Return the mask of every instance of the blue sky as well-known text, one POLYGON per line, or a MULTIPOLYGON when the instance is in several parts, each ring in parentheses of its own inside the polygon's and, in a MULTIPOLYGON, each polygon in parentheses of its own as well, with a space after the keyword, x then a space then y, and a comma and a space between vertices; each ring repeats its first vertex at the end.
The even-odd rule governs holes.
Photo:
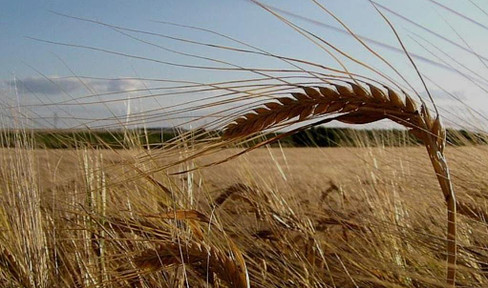
MULTIPOLYGON (((165 49, 216 59, 247 67, 290 68, 282 62, 274 59, 220 50, 125 30, 124 34, 109 27, 59 15, 54 12, 102 22, 107 24, 201 42, 239 47, 243 46, 202 31, 164 24, 157 21, 170 22, 209 29, 235 38, 275 54, 302 59, 334 68, 342 67, 323 50, 259 6, 247 0, 143 1, 30 1, 21 0, 4 2, 0 11, 0 64, 0 89, 5 107, 10 108, 15 100, 19 106, 30 104, 28 109, 35 110, 39 117, 57 115, 84 115, 83 120, 127 112, 127 103, 120 101, 105 105, 90 105, 83 107, 36 106, 35 104, 56 103, 68 97, 75 98, 97 93, 121 91, 110 99, 115 100, 128 98, 122 92, 161 84, 131 80, 117 81, 87 80, 81 85, 79 80, 65 77, 80 76, 115 78, 139 77, 143 78, 181 80, 207 83, 251 77, 244 73, 211 71, 163 64, 169 62, 177 64, 215 66, 215 63, 177 54, 165 49), (77 47, 71 47, 34 40, 32 38, 53 42, 85 46, 139 57, 129 57, 77 47)), ((438 96, 439 105, 445 105, 446 109, 464 111, 465 107, 445 95, 445 90, 458 96, 467 104, 482 110, 487 106, 484 78, 488 75, 488 69, 480 58, 486 56, 487 39, 488 28, 488 4, 483 1, 429 0, 395 1, 375 0, 381 10, 394 24, 410 52, 414 55, 420 70, 434 82, 428 85, 438 96), (457 70, 474 75, 468 77, 461 75, 457 70), (397 13, 410 20, 402 19, 390 11, 397 13), (435 31, 444 40, 427 31, 435 31), (479 54, 467 53, 471 49, 479 54), (472 80, 477 75, 481 78, 472 80)), ((358 34, 377 43, 367 42, 400 71, 420 94, 425 91, 405 56, 377 42, 398 48, 398 43, 388 26, 367 0, 332 0, 320 2, 358 34)), ((365 63, 372 65, 398 80, 394 72, 350 36, 338 31, 344 27, 311 1, 284 1, 270 0, 262 2, 280 10, 275 10, 283 16, 365 63)), ((162 109, 179 101, 166 97, 162 99, 151 99, 132 103, 132 112, 158 107, 162 109)), ((363 68, 344 59, 349 70, 378 78, 363 68)), ((42 125, 53 125, 52 120, 45 120, 42 125)), ((142 93, 130 97, 138 98, 142 93)))

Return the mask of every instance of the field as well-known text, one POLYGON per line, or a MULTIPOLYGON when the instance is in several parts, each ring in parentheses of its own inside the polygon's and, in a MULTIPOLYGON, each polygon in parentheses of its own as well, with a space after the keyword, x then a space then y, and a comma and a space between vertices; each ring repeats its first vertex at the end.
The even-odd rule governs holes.
MULTIPOLYGON (((223 164, 180 175, 169 176, 156 170, 190 151, 178 151, 179 156, 160 157, 161 152, 141 150, 50 150, 6 148, 1 151, 2 227, 6 227, 2 235, 1 282, 4 287, 75 287, 181 287, 186 286, 243 287, 246 272, 253 287, 443 287, 445 268, 445 203, 423 147, 368 148, 262 148, 223 164)), ((464 210, 458 207, 458 286, 463 287, 483 287, 487 285, 487 256, 486 189, 486 175, 477 172, 487 166, 488 146, 470 146, 466 147, 448 147, 449 161, 459 201, 464 203, 464 210)), ((229 149, 174 167, 173 171, 183 170, 235 154, 239 149, 229 149)))
POLYGON ((308 288, 391 287, 488 287, 488 103, 487 27, 488 7, 480 1, 430 0, 404 1, 324 1, 231 0, 212 4, 208 1, 105 2, 101 5, 52 1, 38 9, 12 1, 6 4, 8 45, 0 46, 0 51, 0 129, 0 287, 164 287, 173 288, 206 287, 304 287, 308 288))

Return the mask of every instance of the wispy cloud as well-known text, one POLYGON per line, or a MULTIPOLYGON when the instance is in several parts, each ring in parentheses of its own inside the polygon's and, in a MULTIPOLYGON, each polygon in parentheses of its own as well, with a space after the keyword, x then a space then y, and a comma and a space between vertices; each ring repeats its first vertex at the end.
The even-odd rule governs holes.
POLYGON ((58 95, 80 91, 85 91, 89 89, 97 93, 116 92, 125 92, 143 88, 144 87, 142 81, 134 79, 97 79, 87 78, 81 79, 73 77, 54 77, 50 78, 38 77, 27 77, 25 78, 5 81, 6 85, 12 88, 16 88, 23 93, 30 93, 52 95, 58 95))

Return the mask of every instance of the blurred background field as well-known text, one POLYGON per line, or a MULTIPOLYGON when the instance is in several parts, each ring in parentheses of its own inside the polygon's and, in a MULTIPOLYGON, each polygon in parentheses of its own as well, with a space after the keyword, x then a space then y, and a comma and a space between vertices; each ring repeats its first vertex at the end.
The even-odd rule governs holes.
MULTIPOLYGON (((34 149, 28 137, 17 135, 14 148, 2 148, 0 155, 2 170, 0 182, 2 194, 2 249, 0 282, 7 287, 99 287, 201 287, 242 287, 240 264, 244 263, 252 287, 444 287, 445 204, 422 146, 386 147, 287 148, 273 147, 259 149, 226 163, 178 175, 168 175, 236 154, 240 148, 229 149, 177 165, 167 170, 159 169, 192 152, 184 147, 171 153, 139 147, 112 150, 82 147, 77 149, 34 149)), ((484 287, 488 280, 487 270, 486 175, 485 171, 488 149, 484 144, 448 148, 449 161, 458 198, 466 207, 459 207, 459 235, 458 284, 462 287, 484 287)))

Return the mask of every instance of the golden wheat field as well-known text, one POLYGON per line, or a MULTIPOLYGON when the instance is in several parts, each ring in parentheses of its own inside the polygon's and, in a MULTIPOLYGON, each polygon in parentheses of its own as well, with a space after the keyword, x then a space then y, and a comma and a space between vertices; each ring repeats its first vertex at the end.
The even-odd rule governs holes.
MULTIPOLYGON (((174 287, 179 285, 241 287, 249 280, 253 287, 438 287, 443 285, 445 233, 444 202, 423 147, 374 148, 262 148, 227 163, 182 175, 169 176, 165 173, 139 174, 165 164, 147 162, 148 151, 88 150, 3 149, 1 153, 2 215, 3 227, 8 227, 2 234, 2 282, 7 286, 26 285, 41 286, 174 287)), ((465 287, 483 287, 486 283, 486 188, 486 174, 477 172, 486 166, 487 146, 448 148, 451 169, 459 201, 464 203, 463 209, 458 206, 458 282, 465 287)), ((199 160, 176 167, 175 171, 199 165, 199 160)), ((231 155, 238 151, 230 149, 221 153, 231 155)), ((158 161, 175 161, 157 157, 158 161)))
POLYGON ((383 287, 488 287, 488 137, 487 130, 488 59, 485 55, 488 9, 483 1, 426 0, 404 1, 318 1, 235 0, 216 3, 209 1, 95 2, 47 1, 39 7, 9 2, 0 26, 8 28, 9 45, 0 45, 0 254, 0 287, 76 287, 83 288, 296 287, 316 288, 383 287))

